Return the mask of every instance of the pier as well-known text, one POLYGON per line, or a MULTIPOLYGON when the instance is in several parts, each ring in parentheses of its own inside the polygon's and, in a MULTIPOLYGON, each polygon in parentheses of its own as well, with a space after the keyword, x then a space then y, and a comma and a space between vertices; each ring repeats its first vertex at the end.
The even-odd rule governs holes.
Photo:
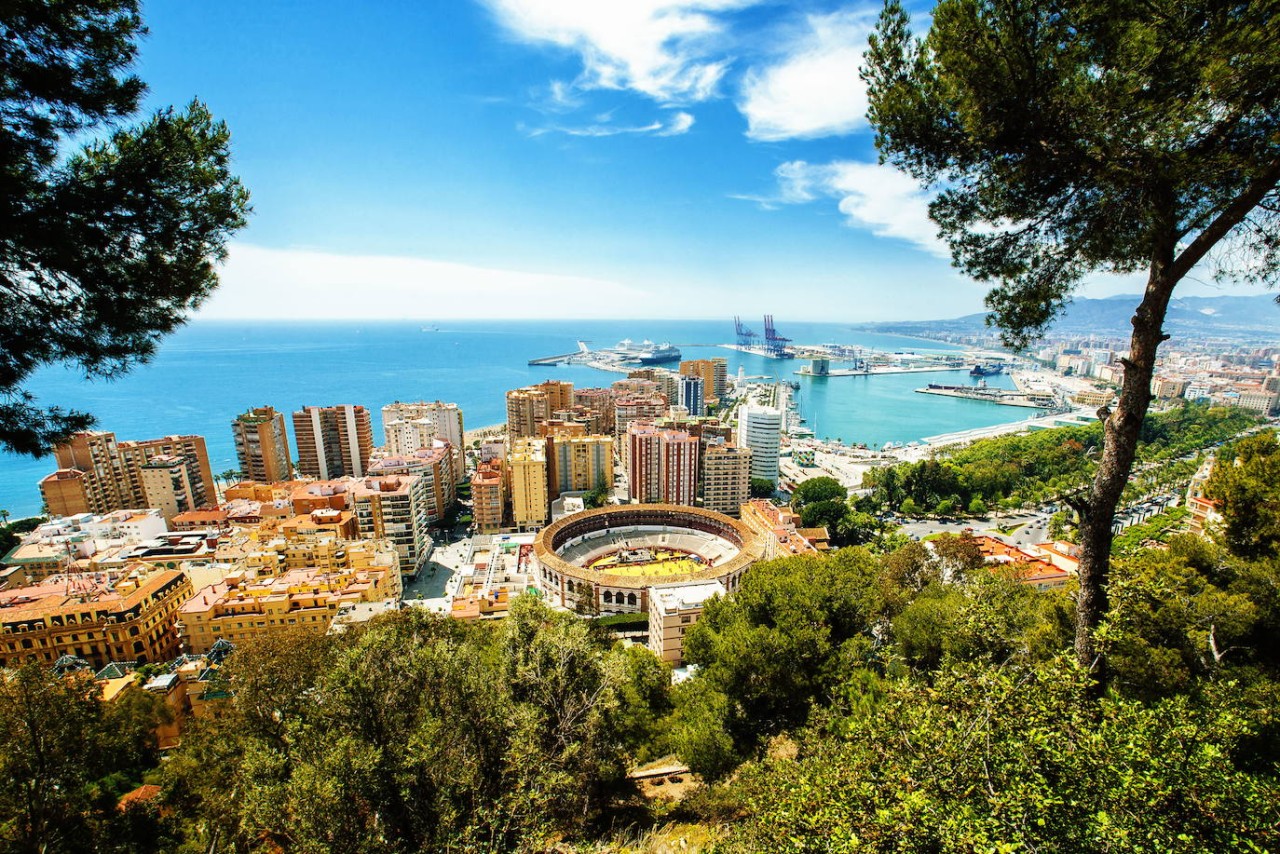
POLYGON ((571 353, 532 359, 528 361, 528 366, 553 366, 570 362, 581 355, 581 351, 576 351, 571 353))
POLYGON ((990 388, 983 386, 952 386, 929 384, 926 388, 915 389, 917 393, 931 394, 989 402, 1002 405, 1029 408, 1055 408, 1058 402, 1051 396, 1026 394, 1021 392, 990 388))

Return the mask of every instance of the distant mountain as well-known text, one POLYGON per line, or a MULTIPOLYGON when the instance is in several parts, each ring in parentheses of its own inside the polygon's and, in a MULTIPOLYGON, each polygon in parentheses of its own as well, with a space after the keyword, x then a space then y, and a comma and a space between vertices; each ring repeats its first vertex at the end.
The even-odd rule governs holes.
MULTIPOLYGON (((1173 298, 1166 317, 1165 329, 1172 336, 1251 338, 1270 334, 1280 339, 1280 307, 1270 293, 1247 296, 1192 297, 1173 298)), ((1079 298, 1073 301, 1051 329, 1053 333, 1067 335, 1091 333, 1106 336, 1128 336, 1131 331, 1130 319, 1140 299, 1138 295, 1120 295, 1104 299, 1079 298)), ((947 320, 905 321, 861 324, 855 327, 880 332, 906 334, 980 334, 985 328, 985 313, 978 313, 947 320)))

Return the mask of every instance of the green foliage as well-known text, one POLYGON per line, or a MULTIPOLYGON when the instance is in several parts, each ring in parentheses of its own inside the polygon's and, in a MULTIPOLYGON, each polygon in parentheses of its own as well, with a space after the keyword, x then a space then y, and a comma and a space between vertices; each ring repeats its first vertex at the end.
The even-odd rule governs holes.
POLYGON ((1172 538, 1168 551, 1149 551, 1115 564, 1111 612, 1099 632, 1100 643, 1115 668, 1117 688, 1143 699, 1193 691, 1204 682, 1230 678, 1250 682, 1267 673, 1274 678, 1276 661, 1272 643, 1265 635, 1280 617, 1280 601, 1274 592, 1278 569, 1273 562, 1242 562, 1188 534, 1172 538))
POLYGON ((1133 555, 1153 542, 1166 542, 1174 535, 1185 528, 1185 522, 1190 512, 1184 507, 1175 507, 1151 517, 1144 522, 1128 527, 1112 541, 1112 555, 1133 555))
POLYGON ((1224 4, 1195 0, 1161 0, 1156 4, 1069 1, 1029 5, 977 0, 943 0, 930 10, 930 29, 922 39, 913 36, 902 3, 889 0, 869 44, 862 73, 868 87, 869 115, 883 159, 907 171, 923 185, 942 187, 929 211, 961 272, 993 286, 986 301, 1007 342, 1022 348, 1049 324, 1078 282, 1091 271, 1130 272, 1152 268, 1164 299, 1151 304, 1158 333, 1170 290, 1214 245, 1232 235, 1258 253, 1225 253, 1215 262, 1220 274, 1270 282, 1277 272, 1280 241, 1273 212, 1280 167, 1273 148, 1280 110, 1280 57, 1276 51, 1248 49, 1275 25, 1269 0, 1224 4))
POLYGON ((22 1, 0 8, 0 30, 6 35, 0 56, 0 200, 0 310, 6 332, 0 355, 0 446, 20 453, 45 454, 53 441, 92 423, 88 414, 37 405, 23 385, 36 368, 65 361, 94 377, 113 377, 150 358, 162 336, 177 328, 217 285, 216 265, 224 258, 227 239, 245 224, 249 195, 229 170, 229 132, 197 101, 182 111, 164 108, 136 127, 123 126, 137 111, 145 86, 129 73, 143 29, 136 0, 101 0, 53 4, 22 1))
POLYGON ((153 728, 163 716, 163 702, 142 691, 129 691, 109 706, 101 701, 99 684, 78 674, 63 679, 33 663, 17 669, 0 670, 0 852, 52 851, 73 852, 102 850, 117 836, 127 836, 128 829, 116 826, 123 819, 115 809, 118 797, 136 786, 142 773, 157 762, 153 728))
POLYGON ((512 604, 510 617, 497 627, 468 625, 414 611, 398 613, 334 637, 285 636, 268 647, 246 643, 227 664, 235 695, 223 717, 196 731, 168 769, 171 803, 190 819, 187 837, 207 846, 214 835, 246 849, 267 838, 296 851, 412 851, 456 848, 506 850, 561 835, 580 835, 595 821, 624 780, 626 763, 655 741, 655 725, 667 711, 668 672, 647 650, 604 647, 589 622, 549 610, 534 597, 522 596, 512 604))
POLYGON ((810 528, 825 527, 834 532, 840 523, 850 512, 850 508, 842 498, 835 500, 820 500, 804 505, 800 512, 803 527, 810 528))
POLYGON ((973 571, 961 585, 932 584, 915 597, 893 621, 893 636, 903 660, 915 670, 926 672, 959 662, 982 661, 997 664, 1012 661, 1037 661, 1057 655, 1069 645, 1072 628, 1068 599, 1057 592, 1040 592, 998 572, 985 570, 973 571))
POLYGON ((1280 555, 1280 445, 1274 431, 1269 430, 1239 440, 1217 459, 1205 493, 1220 502, 1224 522, 1223 541, 1232 552, 1243 557, 1258 558, 1280 555))
POLYGON ((583 495, 583 500, 585 508, 590 509, 602 507, 608 502, 610 491, 607 484, 600 484, 583 495))
POLYGON ((818 502, 835 501, 843 503, 848 495, 847 490, 833 477, 824 476, 806 480, 798 485, 793 495, 791 502, 793 509, 800 510, 807 505, 818 502))
MULTIPOLYGON (((871 629, 891 598, 880 592, 876 560, 863 549, 843 549, 827 557, 792 557, 758 565, 744 579, 732 598, 708 602, 701 618, 685 638, 685 660, 701 667, 699 679, 724 700, 699 693, 704 708, 694 718, 700 725, 718 710, 726 715, 717 725, 729 736, 733 749, 711 751, 718 758, 750 753, 767 737, 804 724, 812 704, 867 658, 872 641, 871 629)), ((720 766, 696 768, 711 775, 725 770, 720 766)), ((718 728, 709 741, 719 745, 718 728)))
MULTIPOLYGON (((872 498, 876 504, 910 515, 929 507, 941 515, 958 511, 961 507, 998 506, 1006 510, 1050 500, 1084 485, 1093 475, 1103 439, 1101 423, 1084 426, 1057 428, 1027 434, 983 439, 952 452, 945 458, 870 470, 864 475, 863 486, 873 489, 872 498)), ((1257 423, 1256 416, 1237 410, 1190 404, 1147 417, 1142 432, 1139 459, 1164 471, 1176 458, 1234 436, 1257 423)), ((1159 479, 1151 478, 1153 489, 1159 479)))
POLYGON ((772 498, 777 490, 776 484, 767 478, 751 477, 749 483, 749 493, 752 498, 772 498))
POLYGON ((895 681, 870 713, 852 715, 832 725, 833 735, 804 744, 799 761, 771 760, 749 767, 735 785, 748 813, 724 847, 728 850, 764 850, 788 852, 993 851, 1111 852, 1116 851, 1211 852, 1272 849, 1280 840, 1280 790, 1274 778, 1250 774, 1237 759, 1274 718, 1275 693, 1247 696, 1228 687, 1197 700, 1181 696, 1150 706, 1127 700, 1089 701, 1084 674, 1061 658, 1032 666, 969 665, 944 671, 932 684, 911 680, 895 681))

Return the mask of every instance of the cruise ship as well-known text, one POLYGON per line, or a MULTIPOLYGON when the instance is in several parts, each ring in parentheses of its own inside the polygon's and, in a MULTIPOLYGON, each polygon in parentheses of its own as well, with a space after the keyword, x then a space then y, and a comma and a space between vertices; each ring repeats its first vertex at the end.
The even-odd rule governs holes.
POLYGON ((645 365, 662 364, 681 360, 681 351, 669 343, 656 344, 647 339, 637 345, 629 339, 625 339, 610 351, 623 361, 634 362, 645 365))

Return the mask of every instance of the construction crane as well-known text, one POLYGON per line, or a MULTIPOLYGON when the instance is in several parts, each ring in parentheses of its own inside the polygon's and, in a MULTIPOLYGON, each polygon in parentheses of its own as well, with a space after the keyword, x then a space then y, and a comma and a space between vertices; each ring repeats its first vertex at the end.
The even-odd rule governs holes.
POLYGON ((792 339, 777 334, 772 315, 764 315, 765 347, 768 354, 776 358, 785 358, 788 354, 785 346, 791 343, 792 339))

